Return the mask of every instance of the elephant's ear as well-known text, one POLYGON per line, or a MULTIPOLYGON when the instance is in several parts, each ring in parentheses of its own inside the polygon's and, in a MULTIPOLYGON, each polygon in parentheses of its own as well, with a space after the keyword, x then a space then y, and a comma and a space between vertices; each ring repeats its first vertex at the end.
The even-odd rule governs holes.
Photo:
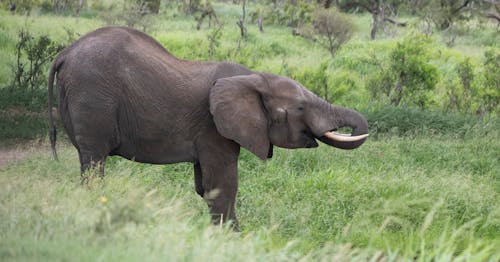
POLYGON ((272 149, 268 135, 268 123, 260 93, 258 89, 263 87, 266 83, 261 75, 253 74, 251 75, 237 76, 218 79, 214 84, 210 91, 210 111, 213 117, 218 132, 223 136, 236 142, 262 159, 266 159, 269 155, 272 149))

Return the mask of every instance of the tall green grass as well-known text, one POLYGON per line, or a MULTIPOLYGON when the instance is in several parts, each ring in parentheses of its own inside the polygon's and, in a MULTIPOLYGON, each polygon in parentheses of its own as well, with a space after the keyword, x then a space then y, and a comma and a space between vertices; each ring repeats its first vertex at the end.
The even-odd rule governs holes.
POLYGON ((384 135, 408 136, 429 135, 438 135, 447 136, 453 138, 462 138, 474 136, 483 136, 495 131, 495 129, 500 123, 498 118, 493 115, 482 117, 472 115, 438 111, 434 110, 422 110, 417 108, 407 107, 392 107, 386 106, 384 107, 372 107, 368 109, 362 109, 363 114, 367 119, 370 128, 370 133, 375 136, 384 135))
POLYGON ((263 163, 245 150, 240 158, 240 187, 237 209, 242 228, 241 234, 210 225, 205 203, 194 191, 191 164, 159 165, 138 164, 114 156, 107 161, 105 182, 95 179, 87 186, 80 186, 76 149, 59 145, 61 162, 54 162, 47 151, 36 153, 29 159, 0 169, 0 260, 7 260, 160 260, 241 260, 246 261, 269 260, 329 260, 333 259, 356 260, 382 257, 389 260, 416 259, 420 261, 439 260, 495 261, 500 259, 500 176, 498 133, 478 138, 457 139, 441 136, 369 140, 359 150, 343 151, 324 146, 314 150, 278 150, 272 160, 263 163))

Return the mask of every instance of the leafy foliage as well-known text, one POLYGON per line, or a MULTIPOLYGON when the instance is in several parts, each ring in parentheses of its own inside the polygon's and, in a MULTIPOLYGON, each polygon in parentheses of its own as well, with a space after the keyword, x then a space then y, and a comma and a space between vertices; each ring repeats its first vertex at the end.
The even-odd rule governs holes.
POLYGON ((207 33, 207 38, 209 42, 208 55, 209 59, 212 60, 215 58, 217 49, 220 45, 220 40, 222 35, 223 25, 218 25, 218 26, 209 31, 208 35, 207 33))
POLYGON ((263 18, 265 24, 283 25, 293 27, 299 27, 303 24, 309 23, 312 19, 312 15, 316 6, 314 2, 289 0, 282 1, 264 0, 259 3, 256 9, 250 12, 249 14, 253 22, 256 22, 259 17, 263 18))
POLYGON ((370 13, 372 17, 372 24, 370 36, 373 41, 376 37, 380 27, 384 28, 387 21, 391 22, 399 26, 406 26, 406 23, 401 23, 390 18, 391 15, 395 15, 398 13, 398 9, 402 6, 405 6, 405 1, 391 0, 386 1, 372 0, 357 0, 353 1, 349 0, 338 0, 334 3, 342 10, 347 11, 354 11, 361 10, 370 13))
POLYGON ((331 101, 331 96, 330 92, 331 90, 328 86, 328 78, 327 71, 328 63, 325 61, 323 61, 318 64, 318 67, 314 68, 307 68, 303 70, 297 70, 291 69, 290 76, 291 78, 295 79, 319 96, 323 98, 328 101, 331 101))
POLYGON ((19 33, 19 39, 16 45, 16 53, 17 59, 14 68, 14 81, 11 86, 14 88, 18 88, 34 90, 36 88, 38 88, 46 83, 47 79, 45 74, 47 70, 47 65, 54 57, 58 53, 66 46, 53 42, 46 34, 39 37, 35 37, 25 30, 21 30, 19 33))
POLYGON ((465 113, 469 113, 473 112, 475 106, 474 104, 478 91, 476 85, 475 77, 474 66, 470 59, 466 58, 458 63, 456 66, 456 70, 458 75, 458 81, 454 81, 450 83, 447 87, 447 93, 449 100, 446 109, 465 113))
POLYGON ((436 28, 440 30, 445 30, 452 26, 456 21, 460 21, 467 20, 471 18, 471 7, 475 4, 479 5, 481 1, 473 0, 436 0, 438 1, 431 0, 422 1, 413 7, 421 16, 428 19, 433 22, 436 28))
POLYGON ((430 63, 430 58, 431 54, 427 51, 432 41, 428 37, 418 34, 413 34, 398 42, 395 48, 390 51, 388 61, 382 63, 379 77, 376 74, 369 85, 371 89, 373 98, 386 98, 389 103, 395 106, 402 104, 411 105, 415 105, 421 108, 425 108, 433 101, 430 93, 435 87, 438 80, 437 68, 430 63))
POLYGON ((484 87, 480 95, 482 104, 480 111, 494 112, 499 110, 500 102, 500 48, 490 48, 485 52, 484 65, 484 87))

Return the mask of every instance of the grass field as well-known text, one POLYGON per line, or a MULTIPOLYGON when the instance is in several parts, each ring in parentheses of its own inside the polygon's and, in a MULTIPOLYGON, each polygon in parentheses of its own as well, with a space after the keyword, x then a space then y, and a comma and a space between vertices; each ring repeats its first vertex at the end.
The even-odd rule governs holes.
POLYGON ((46 148, 35 145, 31 158, 0 168, 0 257, 2 261, 51 260, 75 260, 133 261, 141 259, 152 260, 243 260, 247 261, 340 259, 355 260, 383 258, 388 260, 415 259, 419 261, 438 260, 497 261, 500 257, 500 172, 500 145, 497 132, 481 138, 451 139, 445 136, 421 137, 389 137, 370 140, 360 149, 353 151, 342 151, 323 146, 315 150, 278 150, 273 160, 262 162, 244 150, 239 164, 240 188, 237 208, 243 232, 237 233, 210 225, 206 205, 194 191, 192 169, 190 164, 156 165, 138 164, 116 157, 107 160, 105 183, 96 178, 87 186, 79 185, 79 170, 76 152, 70 145, 59 146, 61 162, 54 162, 46 148))

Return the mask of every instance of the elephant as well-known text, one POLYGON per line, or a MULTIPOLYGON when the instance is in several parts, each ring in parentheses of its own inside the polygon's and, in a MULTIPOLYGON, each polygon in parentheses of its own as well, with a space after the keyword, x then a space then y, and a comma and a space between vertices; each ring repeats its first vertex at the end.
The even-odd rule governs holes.
POLYGON ((50 138, 53 155, 57 160, 56 145, 56 131, 51 110, 54 98, 53 87, 55 81, 60 119, 71 142, 78 151, 81 174, 96 166, 104 177, 104 163, 108 156, 116 155, 141 163, 164 164, 183 162, 193 163, 195 191, 206 201, 214 223, 230 221, 237 229, 238 223, 235 213, 235 204, 238 186, 238 160, 241 146, 263 160, 272 158, 274 146, 285 148, 313 148, 318 146, 317 140, 339 149, 354 149, 363 144, 368 137, 368 124, 364 117, 355 110, 333 105, 320 98, 297 82, 286 77, 251 70, 239 64, 231 62, 204 62, 183 60, 172 55, 159 43, 145 33, 126 27, 103 27, 85 35, 58 54, 50 68, 48 85, 49 120, 50 138), (350 134, 337 133, 338 129, 344 127, 351 128, 350 134))

